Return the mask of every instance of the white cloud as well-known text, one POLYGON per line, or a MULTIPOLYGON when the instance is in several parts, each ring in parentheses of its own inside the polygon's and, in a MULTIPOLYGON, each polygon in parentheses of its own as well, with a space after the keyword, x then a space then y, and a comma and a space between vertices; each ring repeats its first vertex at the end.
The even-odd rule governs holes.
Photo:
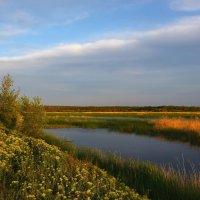
POLYGON ((137 41, 132 40, 123 40, 112 39, 108 40, 100 40, 92 43, 78 44, 62 44, 56 47, 50 48, 51 49, 42 50, 37 52, 22 56, 12 57, 0 57, 0 62, 5 62, 3 63, 10 62, 23 61, 25 60, 42 59, 58 57, 67 56, 83 56, 88 54, 92 54, 100 52, 103 52, 120 48, 127 45, 128 44, 132 43, 133 44, 137 44, 137 41))
POLYGON ((172 0, 171 3, 171 8, 176 10, 187 11, 195 11, 200 10, 200 0, 172 0))
MULTIPOLYGON (((161 62, 158 59, 166 57, 171 57, 172 61, 179 59, 179 56, 186 54, 189 50, 193 52, 195 58, 196 53, 194 47, 199 47, 200 41, 199 34, 200 36, 200 16, 183 18, 170 25, 165 26, 157 29, 144 32, 137 32, 129 33, 128 37, 117 39, 113 39, 99 40, 91 43, 75 44, 61 44, 55 47, 37 51, 29 54, 15 57, 0 57, 0 70, 5 69, 10 70, 20 68, 27 69, 35 69, 46 68, 59 65, 65 66, 65 68, 72 65, 81 66, 85 63, 89 66, 99 66, 98 62, 100 63, 106 60, 111 62, 110 67, 116 67, 123 62, 130 66, 135 64, 140 65, 144 65, 146 59, 147 60, 152 59, 149 65, 153 64, 152 60, 158 58, 157 62, 161 62), (176 51, 177 49, 181 52, 177 52, 177 58, 174 58, 173 51, 176 51), (117 59, 119 63, 114 63, 117 59), (181 48, 183 47, 187 47, 189 49, 181 48)), ((0 34, 5 35, 21 33, 20 31, 11 31, 0 32, 0 34)), ((200 62, 199 60, 195 60, 196 62, 200 62)))
MULTIPOLYGON (((200 15, 195 17, 191 17, 183 18, 170 25, 168 25, 152 30, 141 32, 131 32, 127 34, 124 38, 118 39, 112 39, 98 40, 94 42, 81 44, 61 44, 55 47, 34 52, 30 54, 22 56, 4 58, 0 58, 0 61, 6 62, 13 61, 29 60, 46 58, 71 57, 79 57, 99 55, 104 55, 104 53, 106 57, 109 52, 113 57, 116 52, 124 51, 122 55, 130 55, 129 49, 137 49, 139 54, 140 48, 145 48, 153 46, 171 46, 187 44, 191 44, 192 40, 195 43, 200 40, 199 36, 200 32, 200 15)), ((7 29, 0 32, 0 36, 6 36, 23 33, 25 32, 23 30, 7 29)))

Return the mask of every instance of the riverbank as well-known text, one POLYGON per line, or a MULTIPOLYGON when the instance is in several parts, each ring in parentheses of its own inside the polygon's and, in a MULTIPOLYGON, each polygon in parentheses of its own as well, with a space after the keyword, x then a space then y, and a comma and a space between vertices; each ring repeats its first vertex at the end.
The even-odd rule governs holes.
POLYGON ((59 147, 64 151, 66 151, 74 157, 80 160, 90 162, 107 171, 111 175, 112 175, 120 181, 132 188, 135 188, 138 193, 143 194, 147 194, 150 199, 157 200, 170 200, 174 199, 179 200, 199 200, 200 196, 199 172, 194 172, 189 175, 184 174, 184 169, 180 169, 179 173, 172 170, 161 169, 150 163, 133 160, 126 160, 108 153, 103 153, 103 152, 86 148, 79 148, 68 142, 57 138, 51 135, 46 134, 42 137, 47 143, 55 145, 59 147))
MULTIPOLYGON (((64 114, 64 113, 57 114, 55 113, 48 116, 48 123, 46 128, 104 128, 122 133, 127 133, 132 134, 132 133, 140 135, 145 135, 162 138, 167 140, 178 141, 188 143, 193 146, 200 146, 200 134, 192 129, 187 128, 183 127, 179 127, 179 129, 175 128, 172 126, 167 126, 165 123, 165 127, 161 128, 161 126, 158 127, 159 119, 155 120, 151 119, 147 120, 135 120, 131 119, 131 120, 125 119, 127 120, 112 119, 92 118, 78 117, 74 118, 64 114)), ((173 122, 177 120, 177 118, 171 119, 167 118, 167 124, 174 124, 173 122)), ((195 121, 200 121, 195 119, 188 119, 188 127, 195 121)), ((183 123, 186 122, 186 119, 182 119, 183 123)))

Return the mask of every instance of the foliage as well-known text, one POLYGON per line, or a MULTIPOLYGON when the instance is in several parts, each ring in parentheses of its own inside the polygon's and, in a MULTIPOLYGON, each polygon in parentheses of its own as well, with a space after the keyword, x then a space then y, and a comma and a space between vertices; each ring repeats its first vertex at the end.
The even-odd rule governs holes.
POLYGON ((20 95, 19 90, 15 90, 13 87, 13 82, 12 78, 9 74, 5 76, 4 75, 0 88, 0 121, 6 128, 14 130, 14 129, 22 131, 25 134, 31 136, 38 137, 38 136, 42 131, 46 122, 46 117, 44 107, 41 102, 41 100, 38 96, 32 99, 26 96, 20 98, 20 95))
POLYGON ((39 136, 40 133, 42 133, 42 131, 46 122, 46 116, 44 108, 39 97, 36 97, 31 100, 26 96, 25 96, 21 98, 20 106, 21 104, 21 113, 23 117, 23 121, 22 125, 20 129, 21 132, 29 136, 33 136, 35 137, 39 136))
POLYGON ((4 75, 0 88, 0 120, 6 127, 11 129, 15 129, 18 123, 19 115, 19 105, 18 101, 19 95, 19 91, 14 89, 13 88, 13 82, 12 78, 9 74, 5 76, 4 75))
POLYGON ((105 199, 122 199, 143 200, 148 199, 140 196, 128 187, 121 183, 120 183, 114 178, 110 176, 104 171, 88 163, 83 163, 75 159, 68 154, 61 151, 56 147, 49 145, 42 140, 23 136, 20 137, 16 135, 7 135, 1 131, 0 134, 0 192, 0 198, 5 200, 14 199, 45 199, 49 200, 58 199, 92 199, 96 200, 105 199))

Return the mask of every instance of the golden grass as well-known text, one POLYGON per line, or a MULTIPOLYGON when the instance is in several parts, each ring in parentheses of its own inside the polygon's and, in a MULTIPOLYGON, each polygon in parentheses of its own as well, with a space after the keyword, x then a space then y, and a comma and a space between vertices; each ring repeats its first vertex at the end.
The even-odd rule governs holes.
POLYGON ((153 123, 157 129, 173 129, 180 130, 191 131, 196 132, 200 134, 200 120, 196 119, 188 119, 178 118, 174 119, 166 118, 161 118, 163 119, 156 120, 152 120, 153 123))
POLYGON ((122 111, 106 111, 102 112, 98 111, 68 111, 70 112, 65 111, 57 112, 53 111, 48 111, 45 113, 53 113, 57 114, 58 113, 58 114, 63 113, 82 113, 89 114, 93 113, 98 114, 160 114, 158 113, 165 114, 200 114, 200 112, 196 111, 198 112, 182 111, 124 111, 126 112, 122 111))

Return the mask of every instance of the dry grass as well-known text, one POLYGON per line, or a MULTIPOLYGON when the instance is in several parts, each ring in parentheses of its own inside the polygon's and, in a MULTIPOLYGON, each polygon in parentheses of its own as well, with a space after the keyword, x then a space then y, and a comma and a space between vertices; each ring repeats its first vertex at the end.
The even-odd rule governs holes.
POLYGON ((180 130, 191 131, 196 132, 200 134, 200 120, 196 119, 191 119, 175 118, 177 119, 161 118, 163 119, 156 120, 152 120, 153 123, 157 129, 173 129, 180 130))

